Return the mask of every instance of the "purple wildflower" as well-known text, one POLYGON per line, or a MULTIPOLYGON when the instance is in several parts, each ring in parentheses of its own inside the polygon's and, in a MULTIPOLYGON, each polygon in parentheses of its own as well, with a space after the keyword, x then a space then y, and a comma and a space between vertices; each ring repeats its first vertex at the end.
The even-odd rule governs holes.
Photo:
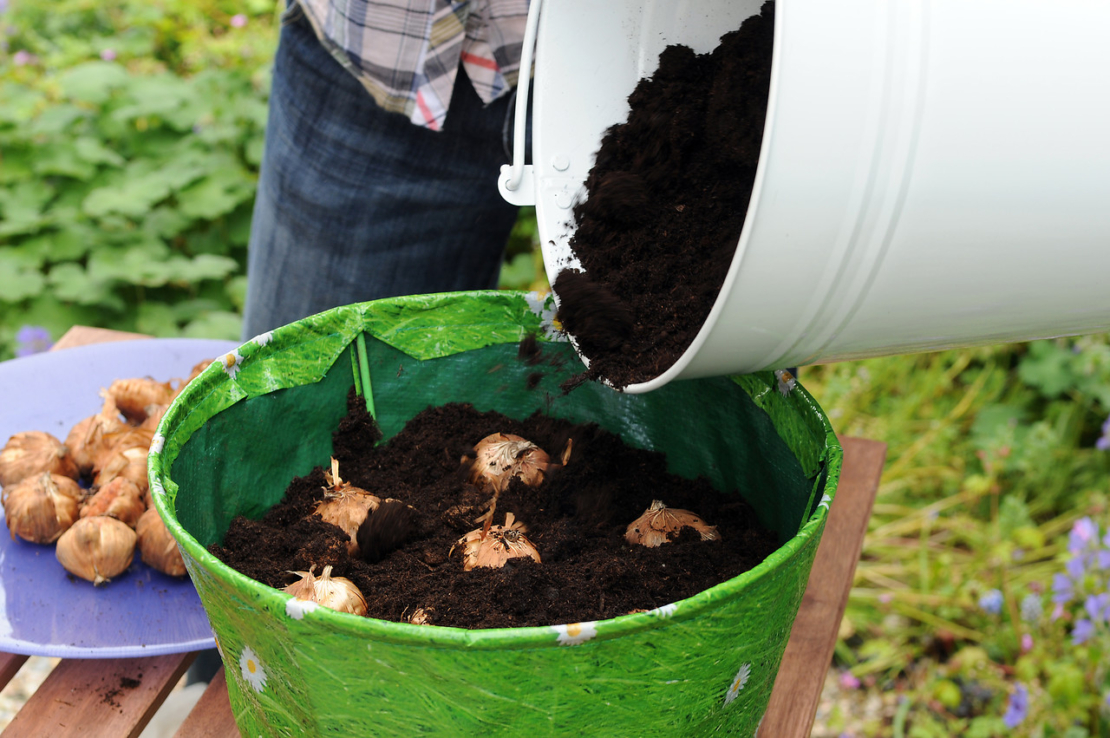
POLYGON ((247 17, 243 14, 235 14, 230 20, 230 25, 235 28, 242 28, 246 26, 248 21, 247 17))
POLYGON ((0 0, 0 14, 6 12, 8 8, 8 0, 0 0))
POLYGON ((1027 653, 1032 650, 1034 645, 1034 641, 1030 633, 1023 633, 1021 637, 1021 649, 1022 653, 1027 653))
POLYGON ((1107 621, 1110 617, 1110 593, 1105 592, 1097 595, 1090 595, 1086 598, 1085 605, 1085 609, 1092 621, 1107 621))
POLYGON ((1090 542, 1099 538, 1099 526, 1089 516, 1085 516, 1075 522, 1069 536, 1068 550, 1073 553, 1078 553, 1089 546, 1090 542))
POLYGON ((23 66, 34 63, 36 61, 36 57, 29 52, 21 49, 14 54, 12 59, 14 66, 23 66))
POLYGON ((1077 582, 1081 581, 1086 573, 1086 556, 1076 555, 1069 559, 1065 564, 1065 568, 1069 576, 1072 580, 1077 582))
POLYGON ((1089 619, 1080 619, 1075 622, 1072 634, 1072 641, 1074 645, 1080 645, 1088 640, 1093 636, 1095 631, 1094 625, 1089 619))
POLYGON ((840 687, 844 689, 858 689, 861 684, 859 679, 849 671, 845 671, 840 674, 838 682, 840 687))
POLYGON ((1074 585, 1072 579, 1062 574, 1057 574, 1053 576, 1052 591, 1053 591, 1052 602, 1059 604, 1068 602, 1072 600, 1074 596, 1074 585))
POLYGON ((110 48, 106 48, 101 51, 99 55, 102 60, 107 61, 114 61, 117 57, 115 50, 110 48))
POLYGON ((24 325, 16 334, 17 347, 15 352, 17 357, 23 357, 48 350, 53 345, 49 332, 44 327, 24 325))
POLYGON ((1110 418, 1109 416, 1103 424, 1101 437, 1096 442, 1096 448, 1100 450, 1106 450, 1110 449, 1110 418))
POLYGON ((997 589, 991 589, 981 596, 979 602, 980 608, 986 612, 992 614, 996 614, 1000 613, 1003 605, 1003 594, 997 589))
POLYGON ((1021 724, 1026 718, 1028 713, 1028 690, 1023 684, 1017 684, 1014 691, 1010 696, 1006 711, 1003 717, 1004 724, 1009 728, 1014 728, 1021 724))

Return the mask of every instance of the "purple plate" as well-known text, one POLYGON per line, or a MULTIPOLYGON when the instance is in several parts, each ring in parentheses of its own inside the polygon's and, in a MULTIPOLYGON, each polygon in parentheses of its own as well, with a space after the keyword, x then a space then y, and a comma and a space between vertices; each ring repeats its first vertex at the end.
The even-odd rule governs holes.
MULTIPOLYGON (((148 656, 213 648, 212 630, 190 579, 169 577, 143 564, 137 554, 128 571, 100 587, 68 575, 56 560, 54 547, 13 540, 0 527, 0 652, 70 658, 110 658, 148 656)), ((235 342, 198 339, 150 339, 91 345, 41 354, 0 363, 0 444, 19 431, 42 430, 64 440, 73 425, 100 410, 99 391, 116 379, 149 376, 161 381, 186 376, 197 361, 218 356, 239 345, 235 342)))

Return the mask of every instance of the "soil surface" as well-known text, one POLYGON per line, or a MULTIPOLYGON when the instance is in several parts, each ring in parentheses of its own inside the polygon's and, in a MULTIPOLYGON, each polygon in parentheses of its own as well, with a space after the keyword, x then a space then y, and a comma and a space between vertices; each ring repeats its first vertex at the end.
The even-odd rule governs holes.
MULTIPOLYGON (((735 493, 720 494, 704 479, 688 480, 667 474, 664 455, 628 447, 616 436, 594 425, 577 425, 537 414, 521 422, 460 403, 427 408, 386 444, 375 445, 380 435, 363 402, 352 394, 348 414, 333 436, 340 477, 382 498, 396 498, 415 510, 378 521, 374 545, 362 547, 373 563, 348 555, 346 534, 311 513, 323 497, 324 471, 321 467, 289 484, 285 499, 258 521, 235 518, 222 544, 209 549, 226 564, 265 584, 281 589, 296 579, 286 572, 334 566, 333 575, 350 578, 365 595, 371 617, 405 622, 421 607, 433 624, 475 628, 509 627, 591 621, 654 608, 688 597, 751 569, 778 547, 775 535, 761 527, 752 508, 735 493), (512 559, 501 569, 479 568, 464 572, 459 539, 480 526, 475 521, 490 496, 469 483, 462 460, 482 438, 497 432, 516 434, 536 443, 556 460, 571 438, 569 464, 549 474, 538 487, 527 487, 517 478, 500 494, 494 524, 503 524, 506 511, 528 526, 526 536, 540 552, 542 564, 527 558, 512 559), (721 540, 705 541, 690 527, 682 528, 676 538, 654 549, 626 543, 625 531, 657 498, 672 508, 688 509, 719 530, 721 540)), ((394 506, 384 505, 367 520, 359 534, 366 534, 379 513, 394 506)))
POLYGON ((591 363, 585 379, 605 379, 618 388, 651 379, 668 369, 690 345, 710 312, 726 276, 741 232, 755 178, 766 113, 773 50, 774 4, 767 1, 759 14, 746 19, 739 30, 726 34, 713 52, 699 56, 686 46, 669 46, 661 55, 656 73, 640 81, 629 99, 629 120, 607 130, 586 183, 587 198, 574 208, 576 231, 569 244, 586 273, 563 270, 552 285, 560 300, 559 318, 591 363))

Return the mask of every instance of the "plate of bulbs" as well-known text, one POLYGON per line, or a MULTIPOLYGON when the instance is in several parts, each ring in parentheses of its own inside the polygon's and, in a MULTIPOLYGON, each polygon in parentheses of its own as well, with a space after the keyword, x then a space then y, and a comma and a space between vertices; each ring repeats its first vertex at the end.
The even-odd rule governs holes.
POLYGON ((161 415, 189 378, 210 362, 237 347, 235 342, 200 339, 153 339, 89 345, 0 362, 0 492, 8 535, 0 535, 0 652, 68 658, 121 658, 193 651, 214 647, 212 632, 197 594, 180 561, 180 554, 150 502, 145 457, 161 415))

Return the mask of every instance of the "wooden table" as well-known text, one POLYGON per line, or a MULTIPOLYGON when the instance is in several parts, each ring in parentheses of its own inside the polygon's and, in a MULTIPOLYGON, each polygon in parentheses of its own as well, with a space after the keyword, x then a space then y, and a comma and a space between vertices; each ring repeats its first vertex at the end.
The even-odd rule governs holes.
MULTIPOLYGON (((760 734, 771 738, 802 738, 810 733, 850 589, 885 458, 886 444, 858 438, 842 438, 845 456, 841 478, 803 600, 786 649, 760 734)), ((143 658, 62 660, 3 732, 4 737, 138 736, 195 658, 193 652, 143 658), (138 681, 138 687, 119 690, 107 701, 102 685, 132 684, 138 681)), ((227 696, 226 685, 222 668, 176 734, 180 738, 218 738, 238 735, 227 696)), ((147 336, 76 326, 65 334, 52 349, 57 350, 94 343, 139 339, 147 336)), ((0 653, 0 689, 7 684, 25 662, 28 656, 0 653)))

